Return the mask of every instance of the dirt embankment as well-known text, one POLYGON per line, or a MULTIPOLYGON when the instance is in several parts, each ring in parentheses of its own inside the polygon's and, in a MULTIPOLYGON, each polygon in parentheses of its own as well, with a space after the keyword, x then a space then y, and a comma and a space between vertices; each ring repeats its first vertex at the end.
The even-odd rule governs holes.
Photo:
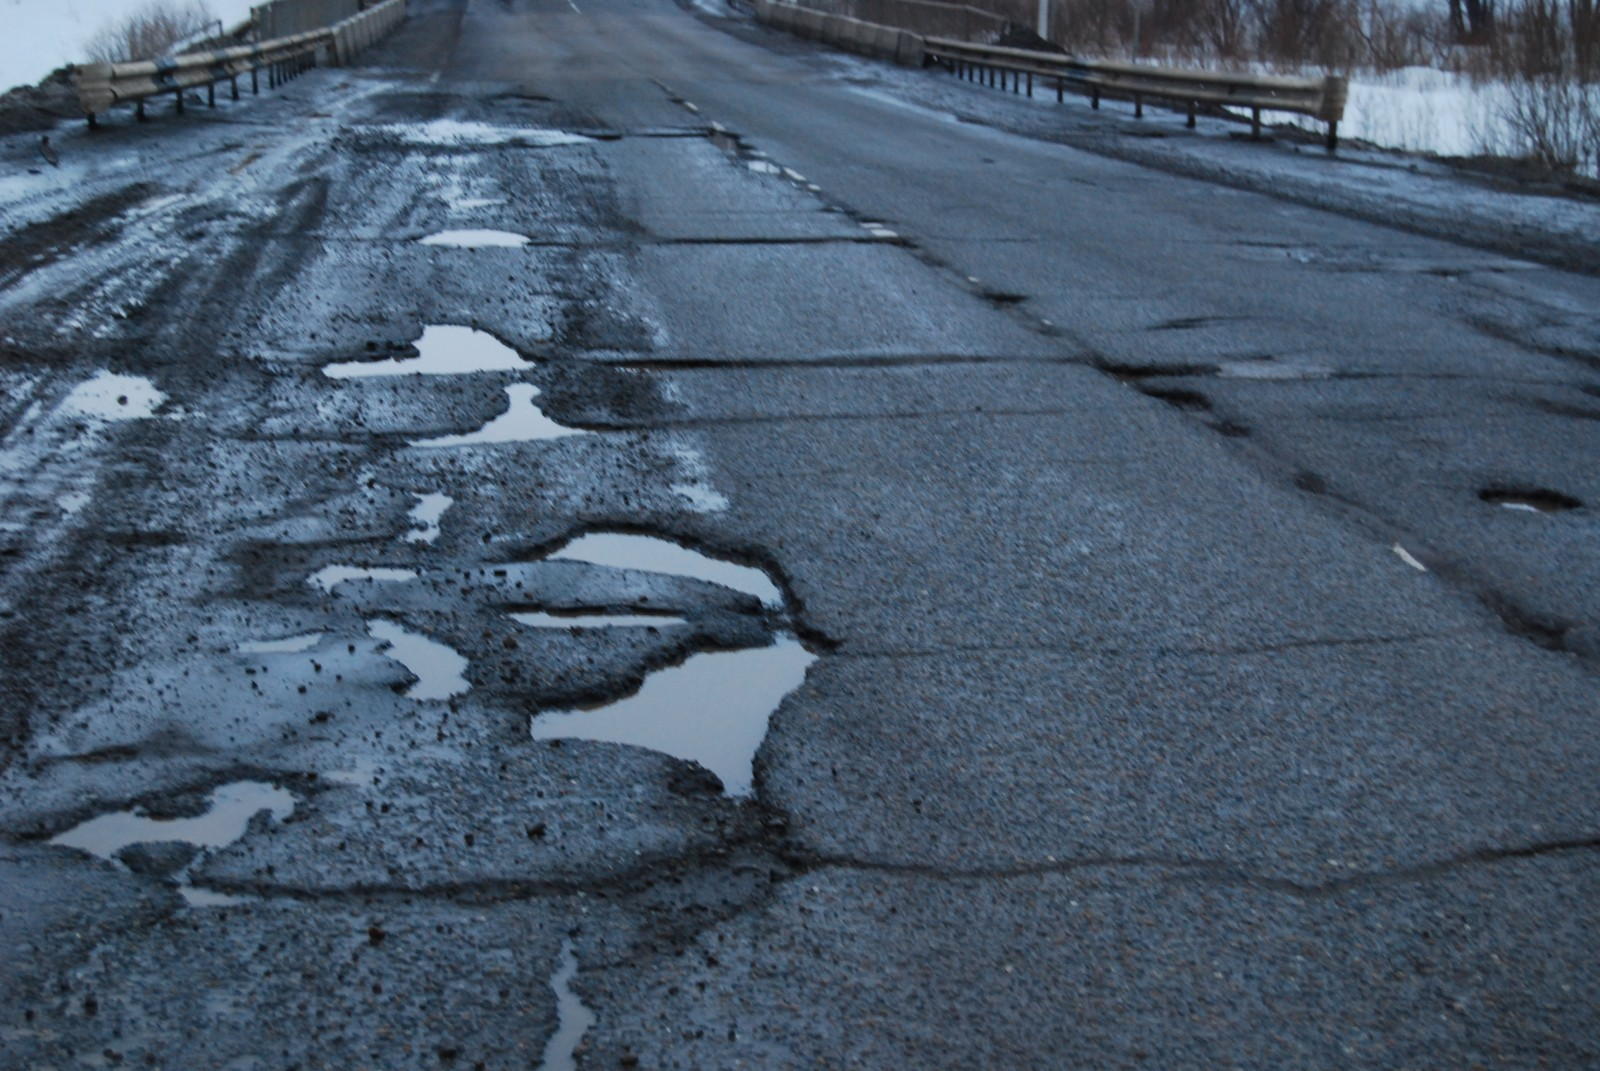
POLYGON ((58 69, 34 86, 19 86, 0 95, 0 135, 47 130, 63 119, 79 117, 81 113, 71 75, 71 66, 58 69))

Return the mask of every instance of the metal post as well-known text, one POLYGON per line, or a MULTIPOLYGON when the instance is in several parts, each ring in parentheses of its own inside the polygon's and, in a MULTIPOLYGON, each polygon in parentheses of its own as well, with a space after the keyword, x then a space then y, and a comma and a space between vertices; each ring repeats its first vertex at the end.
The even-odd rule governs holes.
POLYGON ((1143 115, 1143 106, 1142 95, 1134 94, 1135 110, 1135 119, 1142 119, 1143 115))
POLYGON ((1196 102, 1191 100, 1188 103, 1186 127, 1193 130, 1196 126, 1196 102))
POLYGON ((237 101, 240 99, 240 95, 237 76, 230 76, 231 88, 231 96, 232 100, 237 101))
POLYGON ((1338 140, 1338 125, 1337 121, 1330 121, 1328 125, 1327 137, 1325 142, 1327 151, 1331 154, 1337 152, 1338 140))
POLYGON ((185 105, 182 88, 175 91, 175 97, 176 113, 180 115, 185 114, 185 105))
POLYGON ((251 86, 252 94, 256 96, 259 92, 258 77, 258 70, 255 68, 251 68, 251 86))
POLYGON ((139 99, 136 104, 136 121, 143 122, 147 121, 147 117, 145 103, 144 99, 139 99))
POLYGON ((1026 88, 1027 96, 1031 99, 1033 96, 1034 85, 1033 87, 1033 75, 1031 71, 1027 73, 1027 79, 1026 88))
POLYGON ((1100 91, 1098 85, 1091 90, 1091 105, 1093 110, 1098 110, 1100 106, 1100 91))
POLYGON ((86 115, 88 125, 88 129, 92 131, 98 129, 98 122, 96 114, 91 112, 86 115))
POLYGON ((1260 107, 1252 107, 1252 132, 1251 136, 1252 140, 1259 140, 1261 135, 1260 111, 1260 107))
POLYGON ((213 83, 208 85, 208 107, 215 109, 215 84, 213 83))
POLYGON ((1064 79, 1057 77, 1055 86, 1057 103, 1063 102, 1064 98, 1064 79))

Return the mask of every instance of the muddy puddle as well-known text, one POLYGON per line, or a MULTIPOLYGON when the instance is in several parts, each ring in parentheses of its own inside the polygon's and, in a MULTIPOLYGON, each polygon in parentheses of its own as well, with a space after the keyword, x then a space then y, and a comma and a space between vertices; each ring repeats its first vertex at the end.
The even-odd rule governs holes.
POLYGON ((422 245, 469 249, 492 248, 520 248, 530 243, 531 239, 527 236, 506 231, 483 229, 458 229, 437 232, 418 240, 422 245))
POLYGON ((559 964, 549 983, 557 999, 558 1028, 546 1044, 539 1067, 540 1071, 575 1071, 577 1051, 586 1033, 596 1022, 595 1014, 584 1005, 571 987, 571 982, 577 973, 578 963, 571 941, 563 941, 559 964))
POLYGON ((616 743, 649 749, 696 762, 717 775, 729 796, 748 797, 753 789, 753 759, 766 733, 769 718, 785 697, 803 682, 807 669, 816 658, 791 636, 780 636, 771 647, 696 654, 681 664, 651 674, 635 694, 599 708, 544 712, 531 721, 531 736, 537 740, 572 739, 616 743))
POLYGON ((400 568, 329 565, 308 576, 307 583, 329 593, 340 584, 354 580, 372 580, 382 582, 405 582, 417 579, 419 574, 415 570, 400 568))
POLYGON ((144 377, 120 375, 101 370, 97 375, 74 388, 62 402, 59 411, 64 415, 82 416, 104 421, 142 419, 151 417, 166 400, 166 395, 144 377))
POLYGON ((635 615, 592 613, 554 613, 538 611, 514 612, 508 615, 518 623, 528 627, 554 629, 621 627, 650 627, 661 628, 686 624, 685 618, 667 615, 635 615))
POLYGON ((285 789, 262 782, 242 781, 220 786, 208 795, 206 812, 196 817, 154 818, 136 808, 97 816, 53 838, 49 843, 80 850, 130 869, 170 876, 190 906, 225 906, 246 900, 190 885, 189 874, 200 853, 234 844, 245 835, 251 818, 265 810, 278 822, 288 817, 295 808, 294 796, 285 789), (162 847, 178 847, 179 852, 162 851, 162 847), (195 849, 185 856, 182 845, 195 849))
POLYGON ((714 558, 665 538, 627 533, 590 533, 574 539, 548 556, 554 560, 569 560, 610 567, 678 575, 701 579, 753 595, 769 606, 779 606, 783 597, 771 579, 761 570, 714 558))
POLYGON ((495 371, 523 371, 530 366, 514 349, 493 335, 477 329, 458 325, 428 325, 414 345, 418 352, 418 356, 369 361, 360 360, 334 363, 324 366, 323 374, 335 379, 413 375, 451 375, 495 371))
POLYGON ((391 621, 375 619, 367 622, 369 635, 386 643, 385 656, 401 663, 418 679, 403 694, 408 698, 419 700, 445 699, 469 691, 471 686, 463 675, 469 663, 467 659, 448 646, 422 634, 410 631, 391 621))
POLYGON ((407 542, 430 544, 435 543, 441 534, 441 521, 444 514, 455 501, 451 496, 440 493, 415 495, 419 502, 409 511, 408 518, 414 527, 405 536, 407 542))
POLYGON ((551 440, 568 436, 591 433, 558 423, 546 415, 534 400, 541 392, 533 384, 517 383, 505 388, 508 399, 508 410, 473 432, 412 441, 410 445, 421 448, 445 448, 478 445, 551 440))

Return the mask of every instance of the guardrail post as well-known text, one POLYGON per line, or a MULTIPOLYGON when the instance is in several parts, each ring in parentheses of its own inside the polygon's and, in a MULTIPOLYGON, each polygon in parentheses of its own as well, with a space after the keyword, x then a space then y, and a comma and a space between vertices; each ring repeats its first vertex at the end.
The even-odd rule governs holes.
POLYGON ((208 84, 208 107, 214 109, 215 107, 215 83, 208 84))
POLYGON ((1142 119, 1143 115, 1143 98, 1141 94, 1134 94, 1135 114, 1135 119, 1142 119))
POLYGON ((251 85, 252 95, 259 95, 258 74, 258 69, 252 67, 251 72, 251 85))
POLYGON ((1252 107, 1252 131, 1251 136, 1252 140, 1260 140, 1261 134, 1261 126, 1260 115, 1261 111, 1259 107, 1252 107))
POLYGON ((175 106, 176 114, 182 115, 185 114, 185 104, 183 96, 183 89, 180 88, 175 91, 175 106))
POLYGON ((1338 121, 1329 121, 1325 143, 1327 151, 1331 154, 1337 152, 1338 140, 1338 121))
POLYGON ((96 114, 90 111, 87 116, 88 129, 92 131, 98 129, 98 123, 96 114))
POLYGON ((237 101, 240 99, 240 95, 237 76, 230 76, 231 88, 231 94, 232 100, 237 101))
POLYGON ((144 122, 148 120, 144 99, 139 99, 136 104, 136 120, 140 122, 144 122))
POLYGON ((1098 110, 1100 106, 1100 91, 1098 85, 1091 90, 1091 106, 1093 110, 1098 110))
POLYGON ((1064 79, 1057 77, 1055 86, 1057 103, 1062 103, 1064 99, 1064 79))
POLYGON ((1031 99, 1033 96, 1034 85, 1033 87, 1033 74, 1031 71, 1027 73, 1027 96, 1031 99))

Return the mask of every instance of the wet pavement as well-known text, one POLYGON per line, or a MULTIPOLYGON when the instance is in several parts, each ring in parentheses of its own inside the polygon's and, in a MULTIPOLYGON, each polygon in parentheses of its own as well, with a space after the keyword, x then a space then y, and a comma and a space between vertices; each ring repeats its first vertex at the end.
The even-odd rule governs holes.
POLYGON ((1580 1066, 1597 1060, 1600 808, 1593 455, 1595 280, 1078 150, 1087 119, 1069 112, 1061 139, 1017 136, 1042 114, 927 73, 894 71, 654 0, 417 0, 408 24, 359 68, 312 72, 280 92, 176 120, 61 139, 66 185, 1 186, 6 232, 26 263, 0 278, 0 834, 0 1066, 398 1068, 1580 1066), (158 145, 170 164, 158 179, 136 159, 158 145))

